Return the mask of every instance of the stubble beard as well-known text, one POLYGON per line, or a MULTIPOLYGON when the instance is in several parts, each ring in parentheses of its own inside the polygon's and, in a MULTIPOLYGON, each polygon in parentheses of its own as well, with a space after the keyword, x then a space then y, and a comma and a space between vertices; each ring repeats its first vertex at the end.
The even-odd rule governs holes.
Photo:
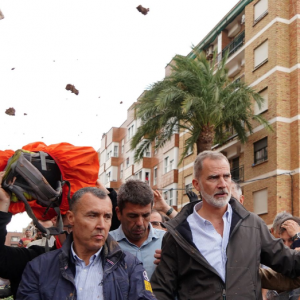
MULTIPOLYGON (((231 197, 231 192, 229 191, 227 191, 228 195, 224 197, 219 197, 217 200, 214 195, 210 195, 204 191, 202 184, 200 184, 201 188, 201 192, 200 192, 202 197, 206 202, 212 206, 217 208, 221 208, 227 205, 231 197)), ((224 189, 224 191, 226 190, 228 189, 224 189)))

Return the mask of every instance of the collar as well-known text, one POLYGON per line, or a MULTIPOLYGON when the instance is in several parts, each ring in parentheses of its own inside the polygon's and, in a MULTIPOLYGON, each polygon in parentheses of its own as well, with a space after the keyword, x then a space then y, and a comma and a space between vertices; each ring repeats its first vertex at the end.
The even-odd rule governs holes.
MULTIPOLYGON (((74 242, 72 242, 71 245, 71 252, 73 257, 75 261, 83 262, 83 261, 76 253, 73 246, 74 244, 74 242)), ((100 256, 101 251, 103 247, 101 247, 97 252, 90 257, 89 262, 90 263, 91 263, 97 260, 100 256)))
MULTIPOLYGON (((200 222, 202 226, 205 226, 212 223, 210 222, 199 215, 197 211, 202 208, 203 203, 202 201, 198 203, 193 207, 193 212, 194 218, 196 218, 198 222, 200 222)), ((223 215, 222 218, 225 220, 230 224, 231 222, 232 212, 232 208, 230 204, 228 202, 227 209, 223 215)))
MULTIPOLYGON (((158 231, 162 231, 161 230, 153 228, 153 227, 149 221, 149 232, 148 237, 143 244, 151 242, 152 240, 156 240, 160 238, 159 237, 158 231)), ((118 242, 122 240, 126 240, 128 243, 132 244, 127 238, 123 231, 122 227, 122 223, 115 231, 116 232, 116 236, 115 240, 118 242)))

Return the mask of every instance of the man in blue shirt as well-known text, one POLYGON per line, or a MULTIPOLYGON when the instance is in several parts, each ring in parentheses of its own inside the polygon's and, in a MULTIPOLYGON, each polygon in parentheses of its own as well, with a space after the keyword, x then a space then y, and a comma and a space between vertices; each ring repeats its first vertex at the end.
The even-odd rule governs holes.
MULTIPOLYGON (((154 195, 148 184, 139 180, 129 180, 119 188, 117 201, 118 205, 116 209, 117 215, 121 223, 119 228, 109 233, 119 244, 123 251, 127 251, 134 255, 142 262, 144 267, 147 272, 149 278, 151 278, 156 266, 154 263, 154 258, 155 250, 161 249, 162 239, 165 233, 165 231, 153 228, 150 222, 150 218, 154 195)), ((169 210, 168 213, 170 214, 173 212, 169 210)))

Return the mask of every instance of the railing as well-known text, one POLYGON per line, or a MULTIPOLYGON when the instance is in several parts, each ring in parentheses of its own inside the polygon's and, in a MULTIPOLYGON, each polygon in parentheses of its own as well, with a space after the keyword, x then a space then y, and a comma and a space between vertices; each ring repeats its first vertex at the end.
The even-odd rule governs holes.
POLYGON ((243 31, 229 44, 222 50, 222 56, 223 58, 227 50, 228 52, 229 50, 228 57, 229 57, 234 53, 240 48, 241 48, 244 43, 245 33, 245 31, 243 31))
POLYGON ((236 168, 234 168, 230 170, 232 179, 236 181, 237 182, 243 182, 244 180, 244 166, 242 166, 244 165, 240 166, 236 168))

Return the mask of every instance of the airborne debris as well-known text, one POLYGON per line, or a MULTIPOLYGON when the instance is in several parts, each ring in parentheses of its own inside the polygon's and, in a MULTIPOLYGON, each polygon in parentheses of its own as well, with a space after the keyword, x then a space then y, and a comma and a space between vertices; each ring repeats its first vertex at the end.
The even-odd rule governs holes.
POLYGON ((121 104, 123 104, 122 100, 120 103, 121 104))
POLYGON ((25 117, 27 114, 28 113, 24 113, 25 117))
POLYGON ((10 69, 12 70, 16 69, 14 68, 10 69))
POLYGON ((3 14, 0 9, 0 20, 3 19, 4 19, 4 15, 3 14))
POLYGON ((79 92, 75 87, 74 85, 68 84, 67 83, 66 90, 69 90, 73 93, 77 95, 79 94, 79 92))
POLYGON ((11 108, 6 109, 5 113, 8 115, 13 116, 15 116, 15 110, 12 106, 11 108))
POLYGON ((140 4, 137 8, 137 10, 143 14, 143 15, 147 15, 148 11, 149 13, 149 8, 145 8, 141 5, 140 4))

